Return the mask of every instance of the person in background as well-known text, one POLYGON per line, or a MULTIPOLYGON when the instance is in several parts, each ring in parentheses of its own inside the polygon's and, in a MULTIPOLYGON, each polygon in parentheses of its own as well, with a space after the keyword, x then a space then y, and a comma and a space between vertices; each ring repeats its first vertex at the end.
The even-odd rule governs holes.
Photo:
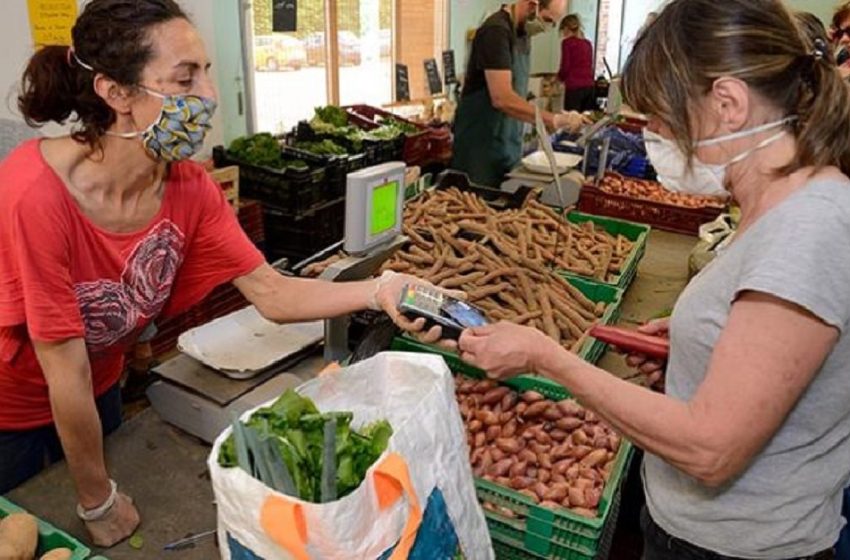
POLYGON ((822 21, 813 13, 801 11, 796 11, 794 16, 804 35, 813 49, 815 46, 824 51, 826 61, 831 64, 835 64, 835 52, 831 49, 823 49, 822 46, 829 45, 830 41, 828 32, 822 21))
POLYGON ((579 16, 575 14, 569 14, 562 20, 559 27, 563 38, 561 42, 561 58, 558 77, 564 86, 564 110, 569 111, 576 111, 580 112, 597 110, 593 62, 593 45, 585 36, 579 16))
POLYGON ((625 102, 646 116, 672 174, 700 168, 711 172, 711 194, 731 196, 742 208, 737 237, 682 291, 669 321, 653 324, 653 332, 669 332, 670 348, 664 395, 632 384, 581 360, 540 331, 504 322, 465 331, 458 340, 462 359, 501 380, 526 371, 551 378, 644 451, 643 478, 647 506, 643 513, 644 560, 761 558, 771 560, 834 558, 833 547, 845 522, 840 513, 842 493, 850 478, 850 303, 847 293, 850 277, 850 90, 826 56, 827 44, 814 45, 781 0, 673 0, 638 40, 622 74, 625 102))
POLYGON ((850 79, 850 2, 844 2, 838 6, 834 12, 831 24, 827 34, 832 43, 834 48, 836 62, 839 66, 839 71, 844 79, 850 79))
MULTIPOLYGON (((498 187, 508 171, 518 164, 522 156, 523 132, 524 123, 534 123, 536 107, 527 100, 530 64, 531 37, 552 30, 565 12, 566 0, 520 0, 513 4, 506 5, 486 19, 476 31, 472 46, 462 92, 455 119, 452 167, 468 174, 473 182, 484 185, 498 187)), ((578 132, 584 121, 579 113, 552 113, 540 110, 545 124, 551 130, 567 129, 578 132)))
MULTIPOLYGON (((77 512, 96 546, 111 546, 131 535, 141 520, 132 499, 109 477, 102 439, 122 422, 119 383, 126 351, 157 317, 177 314, 196 304, 219 284, 231 282, 266 319, 282 323, 334 317, 367 308, 386 311, 403 330, 421 330, 425 323, 406 321, 396 310, 404 286, 420 280, 397 274, 361 282, 330 283, 284 277, 271 267, 244 233, 221 191, 201 165, 188 160, 202 147, 217 102, 209 60, 198 32, 175 0, 90 0, 72 28, 73 46, 45 46, 32 56, 23 75, 18 107, 30 126, 75 121, 71 136, 27 140, 0 162, 0 495, 5 493, 64 456, 77 493, 77 512)), ((423 337, 436 341, 441 333, 433 328, 423 337)))

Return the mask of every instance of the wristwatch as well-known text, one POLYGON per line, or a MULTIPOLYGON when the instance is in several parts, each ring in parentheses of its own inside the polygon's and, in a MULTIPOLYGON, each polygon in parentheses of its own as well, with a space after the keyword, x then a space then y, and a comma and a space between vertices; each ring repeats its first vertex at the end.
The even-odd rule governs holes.
POLYGON ((117 484, 114 480, 110 479, 111 493, 104 503, 97 507, 92 509, 86 510, 79 504, 77 504, 77 514, 80 519, 85 522, 89 522, 96 521, 104 517, 114 505, 116 501, 118 493, 117 490, 117 484))

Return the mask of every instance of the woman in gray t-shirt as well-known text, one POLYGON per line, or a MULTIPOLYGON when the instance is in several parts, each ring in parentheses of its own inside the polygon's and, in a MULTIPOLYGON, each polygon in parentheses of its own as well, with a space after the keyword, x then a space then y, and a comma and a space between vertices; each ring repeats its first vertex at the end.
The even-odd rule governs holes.
POLYGON ((459 341, 462 357, 500 379, 531 370, 557 381, 646 452, 644 479, 647 502, 645 559, 738 557, 743 558, 827 558, 844 522, 840 515, 841 495, 850 471, 850 283, 850 94, 835 68, 825 60, 825 43, 808 41, 781 0, 673 0, 638 41, 624 71, 623 86, 628 103, 651 118, 647 134, 649 155, 667 185, 702 194, 732 194, 743 212, 738 235, 728 248, 690 283, 678 301, 669 326, 671 348, 665 396, 620 380, 581 360, 538 331, 505 323, 466 331, 459 341))

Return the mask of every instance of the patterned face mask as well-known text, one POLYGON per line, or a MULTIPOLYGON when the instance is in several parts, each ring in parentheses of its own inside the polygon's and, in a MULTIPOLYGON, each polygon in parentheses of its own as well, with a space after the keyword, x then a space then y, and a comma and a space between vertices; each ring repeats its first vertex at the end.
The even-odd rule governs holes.
POLYGON ((189 94, 167 95, 142 87, 144 91, 163 100, 163 105, 160 116, 146 130, 127 133, 119 133, 108 131, 107 134, 124 138, 141 137, 143 145, 151 156, 162 161, 171 162, 189 159, 199 151, 203 145, 207 131, 211 128, 211 121, 217 105, 214 99, 189 94))

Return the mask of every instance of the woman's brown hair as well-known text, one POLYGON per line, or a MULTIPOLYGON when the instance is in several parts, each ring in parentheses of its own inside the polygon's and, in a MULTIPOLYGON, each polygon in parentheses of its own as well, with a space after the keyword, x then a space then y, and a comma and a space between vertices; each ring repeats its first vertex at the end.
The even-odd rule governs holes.
POLYGON ((93 81, 96 74, 101 73, 119 84, 130 87, 138 85, 144 68, 153 56, 153 47, 148 38, 149 30, 155 26, 178 18, 189 19, 174 0, 92 0, 86 6, 72 29, 73 47, 61 46, 45 46, 33 55, 24 71, 18 102, 18 106, 27 123, 37 127, 52 121, 61 124, 70 119, 78 123, 71 134, 74 139, 94 147, 105 132, 115 122, 115 113, 94 90, 93 81))
POLYGON ((841 4, 835 9, 832 20, 832 24, 833 29, 839 29, 844 21, 850 18, 850 1, 841 4))
POLYGON ((570 31, 575 35, 581 38, 584 38, 583 29, 580 18, 577 14, 569 14, 563 18, 558 29, 562 32, 566 29, 570 31))
POLYGON ((789 11, 780 0, 673 0, 638 40, 623 72, 623 93, 628 104, 638 111, 655 116, 669 126, 677 143, 690 158, 694 153, 694 115, 696 103, 711 90, 715 81, 722 77, 733 77, 741 80, 786 116, 797 115, 797 120, 792 127, 797 141, 796 161, 777 172, 787 174, 804 167, 838 166, 845 174, 850 174, 850 91, 827 56, 825 44, 815 45, 804 33, 789 11))

